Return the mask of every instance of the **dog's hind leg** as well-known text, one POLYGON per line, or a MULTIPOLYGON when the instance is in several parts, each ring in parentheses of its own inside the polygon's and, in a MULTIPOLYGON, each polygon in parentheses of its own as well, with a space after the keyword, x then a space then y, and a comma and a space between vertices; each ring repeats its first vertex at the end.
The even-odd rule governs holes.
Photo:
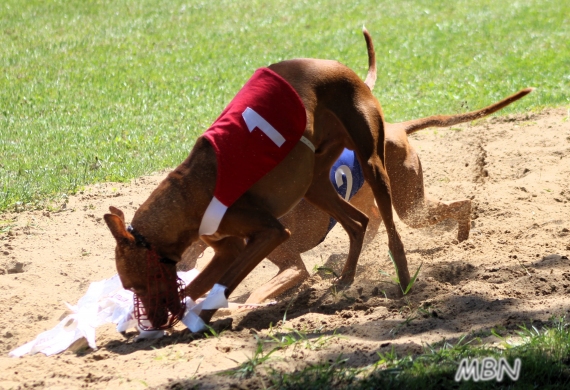
POLYGON ((388 237, 388 245, 397 269, 399 282, 402 289, 406 289, 411 281, 403 244, 397 231, 393 217, 392 208, 392 200, 390 188, 390 182, 383 164, 378 156, 373 156, 368 160, 368 164, 361 164, 366 177, 374 193, 374 196, 387 231, 388 237))
POLYGON ((363 248, 366 248, 374 239, 377 233, 382 220, 379 210, 375 203, 374 196, 371 187, 365 182, 363 186, 350 201, 350 203, 369 217, 369 221, 363 244, 363 248))
POLYGON ((471 203, 469 199, 450 201, 441 201, 425 194, 422 165, 414 148, 408 143, 406 134, 399 125, 387 125, 387 137, 385 146, 387 170, 391 181, 391 186, 393 205, 401 220, 412 228, 426 227, 448 219, 452 219, 458 222, 458 241, 466 240, 469 236, 470 226, 471 203))
POLYGON ((348 115, 344 110, 338 109, 339 113, 347 116, 338 118, 343 124, 353 143, 353 147, 361 165, 365 179, 371 188, 382 219, 385 225, 388 237, 388 245, 397 269, 399 282, 402 289, 406 289, 411 279, 409 273, 404 247, 395 225, 392 209, 392 198, 389 178, 386 170, 384 144, 385 139, 384 126, 380 105, 368 90, 362 90, 361 95, 370 95, 367 99, 359 101, 358 109, 359 115, 348 115))
POLYGON ((315 163, 312 183, 305 194, 305 199, 329 215, 341 224, 349 236, 350 244, 348 257, 339 280, 340 284, 350 284, 354 280, 358 259, 361 251, 369 218, 360 211, 340 197, 334 188, 330 180, 330 171, 333 164, 340 155, 345 146, 345 130, 334 113, 326 109, 318 112, 315 116, 315 127, 323 134, 327 132, 331 134, 325 142, 321 142, 315 153, 315 163))
POLYGON ((444 201, 438 200, 426 194, 425 198, 408 208, 404 208, 401 204, 394 204, 397 213, 404 223, 413 228, 421 228, 430 226, 441 222, 448 219, 452 219, 458 222, 457 240, 461 242, 469 238, 471 223, 471 200, 467 199, 462 200, 444 201))
POLYGON ((266 257, 279 268, 278 274, 269 281, 252 292, 246 303, 260 303, 267 299, 275 297, 306 280, 310 275, 300 255, 318 245, 326 235, 330 217, 305 200, 303 198, 292 210, 281 218, 280 222, 291 231, 291 237, 266 257))
POLYGON ((277 296, 299 284, 310 276, 302 259, 298 251, 291 251, 285 243, 277 247, 267 258, 280 267, 278 274, 262 286, 253 291, 251 295, 247 299, 246 303, 260 303, 266 300, 277 296))
POLYGON ((471 200, 467 199, 463 200, 447 201, 440 201, 430 196, 426 196, 425 203, 425 210, 426 214, 424 218, 424 225, 419 225, 416 221, 416 226, 409 225, 413 227, 421 227, 431 225, 447 219, 455 219, 458 223, 458 227, 457 240, 460 242, 468 239, 471 225, 471 200))
POLYGON ((526 88, 500 101, 490 105, 482 109, 466 113, 453 115, 437 115, 394 124, 386 123, 386 141, 385 145, 387 170, 391 180, 391 184, 394 208, 402 220, 411 227, 416 228, 426 227, 440 222, 447 219, 455 219, 458 223, 458 229, 457 240, 462 241, 468 239, 471 225, 471 203, 469 199, 450 201, 440 201, 425 194, 421 162, 415 150, 408 141, 408 135, 429 127, 445 127, 482 118, 495 112, 514 102, 530 93, 534 89, 526 88))
MULTIPOLYGON (((403 290, 408 286, 410 279, 404 247, 395 225, 392 210, 392 202, 390 190, 390 183, 384 163, 384 124, 379 104, 371 94, 368 88, 359 91, 364 96, 368 95, 366 99, 362 98, 359 102, 358 107, 353 109, 346 109, 350 104, 334 101, 334 105, 339 105, 334 112, 326 109, 319 119, 318 126, 334 128, 343 128, 343 133, 351 136, 347 146, 354 149, 362 168, 365 179, 371 188, 381 216, 387 230, 389 250, 392 254, 398 270, 398 277, 403 290)), ((306 197, 338 221, 349 234, 355 234, 355 227, 362 236, 362 242, 352 241, 348 259, 343 272, 344 281, 352 281, 365 234, 366 226, 361 224, 362 216, 366 217, 366 224, 369 219, 362 212, 347 203, 337 194, 329 180, 327 175, 320 178, 314 178, 313 187, 315 188, 315 180, 319 180, 319 185, 330 189, 329 202, 324 208, 319 202, 319 198, 310 199, 306 197), (346 213, 351 213, 350 216, 357 225, 350 227, 350 219, 343 221, 342 209, 346 213), (338 208, 335 214, 334 205, 338 208)), ((328 153, 332 158, 329 168, 342 150, 342 146, 338 153, 328 153)), ((317 152, 317 163, 320 157, 317 152)))
POLYGON ((332 185, 328 176, 322 175, 315 179, 305 196, 305 199, 324 211, 340 223, 347 233, 350 241, 349 254, 339 280, 340 284, 350 284, 354 279, 358 260, 363 244, 368 221, 368 217, 353 206, 340 197, 332 185))
MULTIPOLYGON (((302 201, 290 213, 279 220, 293 232, 289 240, 275 249, 267 258, 279 267, 279 273, 268 283, 254 291, 247 301, 249 303, 259 303, 266 299, 274 297, 299 284, 310 276, 302 260, 300 254, 317 246, 326 236, 330 219, 329 215, 324 213, 308 202, 302 201)), ((350 201, 350 204, 367 215, 369 219, 362 246, 363 249, 372 242, 382 221, 379 211, 375 204, 373 193, 369 185, 365 182, 364 185, 350 201)), ((359 241, 360 239, 355 237, 353 243, 359 241)), ((351 273, 348 269, 347 275, 351 273)))

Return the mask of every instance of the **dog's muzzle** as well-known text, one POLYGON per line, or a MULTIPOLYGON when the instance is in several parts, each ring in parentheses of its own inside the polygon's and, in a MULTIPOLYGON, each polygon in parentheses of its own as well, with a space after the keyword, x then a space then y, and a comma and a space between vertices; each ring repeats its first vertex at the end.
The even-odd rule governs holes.
POLYGON ((184 317, 186 307, 184 301, 184 291, 185 285, 183 281, 177 276, 175 267, 167 267, 167 264, 173 262, 170 259, 160 258, 154 250, 149 249, 147 259, 148 272, 147 289, 147 293, 143 298, 134 293, 134 316, 138 323, 139 328, 146 331, 153 330, 164 330, 172 327, 184 317), (163 313, 163 309, 167 311, 166 319, 162 320, 160 315, 158 318, 150 318, 148 313, 163 313), (156 324, 152 322, 160 319, 161 324, 156 324))

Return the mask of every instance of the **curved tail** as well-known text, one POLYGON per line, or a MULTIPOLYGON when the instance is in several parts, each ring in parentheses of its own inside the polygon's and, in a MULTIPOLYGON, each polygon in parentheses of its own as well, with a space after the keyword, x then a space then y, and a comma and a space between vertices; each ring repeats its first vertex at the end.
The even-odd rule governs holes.
POLYGON ((489 115, 507 106, 525 96, 534 90, 534 88, 525 88, 510 96, 498 102, 479 110, 461 114, 453 115, 437 115, 408 121, 399 123, 396 125, 403 127, 407 135, 429 127, 448 127, 457 124, 475 120, 489 115))
POLYGON ((377 78, 377 73, 375 53, 373 44, 372 39, 367 29, 363 26, 363 33, 366 41, 368 57, 368 72, 366 78, 364 82, 369 88, 371 90, 373 89, 377 78))

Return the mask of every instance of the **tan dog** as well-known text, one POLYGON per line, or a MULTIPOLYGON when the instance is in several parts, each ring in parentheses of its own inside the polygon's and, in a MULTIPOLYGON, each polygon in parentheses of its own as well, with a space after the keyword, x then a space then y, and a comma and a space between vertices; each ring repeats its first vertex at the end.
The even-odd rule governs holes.
MULTIPOLYGON (((176 264, 189 246, 200 238, 214 249, 216 255, 194 281, 183 292, 195 300, 203 295, 217 283, 223 286, 227 297, 256 265, 290 237, 290 233, 278 219, 294 207, 303 197, 340 222, 350 237, 350 249, 341 277, 342 282, 347 283, 353 280, 369 217, 338 196, 328 178, 331 166, 345 147, 355 151, 363 169, 364 176, 372 190, 387 231, 389 248, 395 259, 401 284, 406 287, 410 279, 404 247, 394 225, 389 182, 384 159, 384 120, 380 105, 364 82, 350 69, 335 61, 311 59, 294 59, 270 65, 269 69, 287 82, 298 94, 306 113, 306 125, 303 135, 315 148, 314 153, 305 143, 299 142, 281 163, 258 181, 227 209, 214 234, 198 236, 202 219, 213 199, 216 186, 218 160, 213 145, 204 137, 199 137, 188 158, 165 179, 135 213, 130 228, 126 230, 123 213, 114 208, 104 218, 116 241, 116 266, 124 288, 132 290, 144 308, 144 316, 154 328, 170 326, 172 317, 180 317, 183 311, 175 274, 176 264)), ((366 31, 370 70, 366 81, 373 83, 374 51, 366 31)), ((201 312, 200 317, 207 323, 216 310, 201 312)))
MULTIPOLYGON (((466 240, 469 236, 470 226, 471 201, 467 199, 446 202, 437 200, 425 194, 422 168, 418 155, 408 141, 407 135, 429 127, 447 127, 485 117, 499 110, 530 93, 533 88, 527 88, 483 109, 467 113, 449 116, 434 116, 394 124, 386 123, 385 133, 386 137, 385 147, 387 172, 390 179, 393 205, 400 218, 409 226, 415 228, 426 227, 450 218, 458 222, 458 241, 466 240)), ((292 232, 291 238, 276 249, 266 258, 280 268, 278 274, 267 283, 255 290, 248 299, 247 303, 259 303, 265 300, 279 295, 308 278, 309 274, 301 258, 301 254, 317 246, 328 232, 329 216, 307 202, 301 201, 292 211, 279 220, 292 232)), ((372 241, 382 220, 374 201, 374 197, 369 184, 365 184, 350 201, 352 205, 368 215, 370 219, 364 242, 364 246, 372 241)), ((183 261, 178 265, 182 269, 190 269, 195 267, 197 259, 207 246, 203 241, 198 240, 183 254, 183 261)))

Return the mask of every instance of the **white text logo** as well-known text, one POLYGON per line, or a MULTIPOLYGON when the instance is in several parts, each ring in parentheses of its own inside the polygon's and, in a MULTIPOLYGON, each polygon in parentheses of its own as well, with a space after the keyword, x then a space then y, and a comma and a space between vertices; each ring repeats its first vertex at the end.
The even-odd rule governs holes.
POLYGON ((512 367, 508 363, 505 358, 501 358, 498 360, 494 358, 483 358, 480 362, 477 358, 471 360, 466 358, 461 361, 455 376, 455 381, 458 382, 471 379, 475 382, 482 381, 489 381, 494 379, 498 382, 502 381, 505 374, 513 381, 517 381, 520 375, 521 363, 520 359, 516 358, 512 367))

